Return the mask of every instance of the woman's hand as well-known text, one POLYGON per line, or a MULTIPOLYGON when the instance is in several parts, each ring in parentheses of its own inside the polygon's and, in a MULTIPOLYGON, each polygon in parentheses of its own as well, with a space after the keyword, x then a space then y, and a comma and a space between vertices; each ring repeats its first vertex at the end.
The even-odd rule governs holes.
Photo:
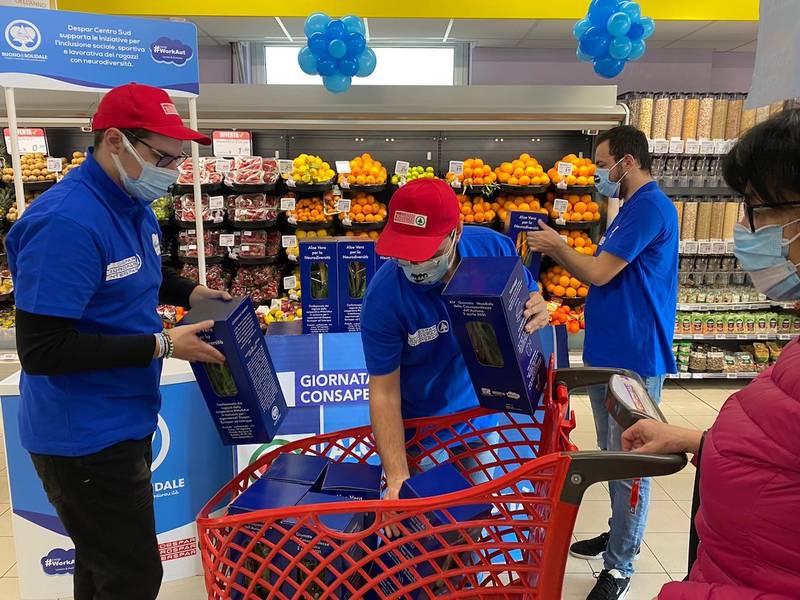
POLYGON ((623 433, 621 438, 623 450, 641 453, 658 454, 671 454, 687 452, 694 453, 698 451, 702 437, 702 432, 683 428, 650 419, 641 419, 623 433))

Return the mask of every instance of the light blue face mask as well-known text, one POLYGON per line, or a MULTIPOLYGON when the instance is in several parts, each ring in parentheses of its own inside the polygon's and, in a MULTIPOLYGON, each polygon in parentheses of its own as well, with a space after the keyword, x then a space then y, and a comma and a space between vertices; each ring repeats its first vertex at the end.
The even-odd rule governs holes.
POLYGON ((401 260, 397 261, 407 279, 413 283, 426 286, 433 285, 441 281, 452 265, 455 256, 456 242, 454 236, 451 245, 447 252, 439 256, 423 262, 417 263, 401 260))
POLYGON ((783 225, 778 224, 761 227, 754 232, 738 223, 734 228, 735 254, 742 269, 747 271, 756 289, 776 301, 788 301, 800 298, 800 276, 797 272, 797 265, 788 260, 789 246, 800 237, 800 232, 790 240, 783 239, 783 230, 788 226, 800 221, 797 219, 783 225))
POLYGON ((628 174, 627 170, 622 176, 619 181, 613 183, 610 179, 610 172, 618 165, 622 162, 623 158, 613 165, 611 169, 603 168, 597 168, 595 175, 595 187, 601 195, 610 198, 618 198, 622 180, 628 174))
POLYGON ((149 207, 152 202, 168 193, 169 189, 177 180, 178 174, 176 170, 156 166, 142 159, 131 143, 123 135, 123 144, 128 152, 133 155, 142 168, 140 176, 136 179, 132 179, 125 170, 118 155, 112 154, 112 158, 118 170, 123 187, 127 193, 145 207, 149 207))

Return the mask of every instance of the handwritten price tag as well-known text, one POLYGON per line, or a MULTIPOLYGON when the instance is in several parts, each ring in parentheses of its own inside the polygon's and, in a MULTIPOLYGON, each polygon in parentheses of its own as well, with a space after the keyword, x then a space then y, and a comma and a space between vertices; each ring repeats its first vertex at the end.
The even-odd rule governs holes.
POLYGON ((561 214, 565 213, 569 207, 569 202, 565 199, 555 199, 553 205, 553 209, 557 212, 561 214))
POLYGON ((395 168, 395 174, 403 177, 407 175, 410 167, 410 163, 406 161, 396 161, 395 168))
POLYGON ((464 161, 449 161, 449 172, 455 175, 461 175, 464 171, 464 161))
POLYGON ((278 161, 278 166, 280 174, 290 174, 293 170, 293 161, 291 160, 282 159, 278 161))
POLYGON ((349 213, 351 209, 351 199, 342 199, 338 201, 337 208, 339 212, 344 213, 349 213))
POLYGON ((562 162, 558 162, 557 168, 558 174, 564 177, 568 176, 572 174, 573 167, 572 163, 560 161, 562 162))
POLYGON ((46 165, 48 172, 59 173, 63 170, 63 164, 61 158, 48 157, 46 165))
POLYGON ((283 211, 291 211, 295 210, 296 204, 296 198, 285 197, 287 198, 281 198, 280 203, 280 209, 283 211))

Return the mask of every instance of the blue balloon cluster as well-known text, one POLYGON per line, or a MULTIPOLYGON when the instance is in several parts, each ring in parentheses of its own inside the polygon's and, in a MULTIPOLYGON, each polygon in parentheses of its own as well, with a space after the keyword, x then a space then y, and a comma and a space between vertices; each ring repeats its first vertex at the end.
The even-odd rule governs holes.
POLYGON ((366 77, 374 72, 377 60, 374 51, 367 46, 364 22, 358 17, 351 14, 340 19, 333 19, 325 13, 314 13, 307 18, 304 29, 308 44, 300 50, 298 56, 299 67, 307 74, 322 76, 324 87, 332 93, 343 93, 350 88, 353 76, 366 77))
POLYGON ((651 36, 655 29, 655 21, 650 17, 642 16, 639 4, 628 0, 592 0, 586 17, 577 22, 573 29, 573 35, 578 42, 577 56, 580 61, 592 62, 596 73, 604 78, 614 78, 622 72, 627 61, 637 60, 643 56, 646 50, 645 40, 651 36))

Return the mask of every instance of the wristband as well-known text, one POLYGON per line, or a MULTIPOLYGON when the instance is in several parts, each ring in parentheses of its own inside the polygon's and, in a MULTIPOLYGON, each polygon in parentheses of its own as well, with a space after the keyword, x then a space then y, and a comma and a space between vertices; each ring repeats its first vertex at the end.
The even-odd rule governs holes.
POLYGON ((165 341, 166 345, 166 350, 164 354, 164 359, 169 359, 173 357, 174 353, 174 342, 169 334, 168 330, 163 330, 161 334, 165 341))
POLYGON ((155 359, 162 359, 164 355, 166 349, 166 345, 163 339, 163 335, 160 333, 154 334, 156 346, 155 359))

